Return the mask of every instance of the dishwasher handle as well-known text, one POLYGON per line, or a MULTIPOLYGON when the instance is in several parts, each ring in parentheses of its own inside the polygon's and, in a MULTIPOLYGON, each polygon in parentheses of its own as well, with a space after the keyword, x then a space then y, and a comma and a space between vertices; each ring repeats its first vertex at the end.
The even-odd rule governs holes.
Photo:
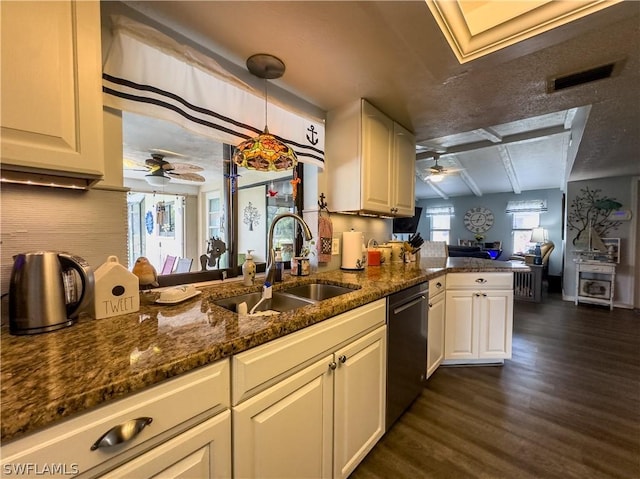
POLYGON ((426 301, 426 296, 422 294, 420 294, 417 298, 402 305, 395 308, 394 307, 393 314, 395 315, 413 306, 418 303, 426 301))

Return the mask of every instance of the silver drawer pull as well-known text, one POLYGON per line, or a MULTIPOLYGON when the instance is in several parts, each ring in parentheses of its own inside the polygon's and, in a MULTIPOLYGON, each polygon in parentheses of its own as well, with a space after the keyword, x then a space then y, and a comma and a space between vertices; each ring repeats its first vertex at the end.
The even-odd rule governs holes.
POLYGON ((340 363, 344 364, 347 360, 347 359, 346 355, 341 355, 339 358, 340 363))
POLYGON ((150 417, 142 417, 136 419, 130 420, 122 424, 115 426, 98 439, 90 448, 92 451, 102 447, 110 447, 131 440, 141 432, 147 425, 151 424, 153 419, 150 417))
POLYGON ((329 369, 331 370, 335 370, 337 367, 337 363, 333 361, 329 363, 329 369))
POLYGON ((437 287, 435 288, 439 288, 438 289, 442 287, 442 284, 439 282, 437 282, 435 286, 437 287))
POLYGON ((474 281, 477 283, 483 284, 487 282, 487 280, 483 278, 479 278, 474 281))

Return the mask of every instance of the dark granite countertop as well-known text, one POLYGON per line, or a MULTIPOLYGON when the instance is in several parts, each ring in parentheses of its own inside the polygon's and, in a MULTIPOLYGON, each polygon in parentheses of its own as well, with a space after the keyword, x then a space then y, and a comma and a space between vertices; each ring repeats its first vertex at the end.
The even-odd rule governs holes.
POLYGON ((159 305, 145 299, 153 294, 144 295, 140 310, 135 313, 98 320, 82 318, 70 328, 33 336, 14 336, 9 334, 7 325, 1 329, 1 441, 9 440, 50 425, 57 421, 130 394, 152 385, 259 345, 437 276, 445 272, 508 271, 526 266, 511 263, 471 258, 427 258, 418 263, 401 263, 369 268, 360 272, 330 271, 299 278, 285 274, 285 282, 274 285, 274 291, 316 281, 358 287, 352 292, 292 311, 269 316, 240 316, 214 304, 212 300, 260 290, 260 286, 244 287, 241 282, 232 281, 199 287, 203 294, 176 305, 159 305))

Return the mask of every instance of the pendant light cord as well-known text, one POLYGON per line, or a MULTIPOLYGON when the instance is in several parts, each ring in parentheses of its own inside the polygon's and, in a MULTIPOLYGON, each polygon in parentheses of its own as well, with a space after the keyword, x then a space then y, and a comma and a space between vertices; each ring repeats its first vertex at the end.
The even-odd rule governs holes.
POLYGON ((267 80, 265 77, 264 81, 265 101, 265 129, 266 129, 268 124, 267 119, 268 101, 267 84, 268 86, 267 80))

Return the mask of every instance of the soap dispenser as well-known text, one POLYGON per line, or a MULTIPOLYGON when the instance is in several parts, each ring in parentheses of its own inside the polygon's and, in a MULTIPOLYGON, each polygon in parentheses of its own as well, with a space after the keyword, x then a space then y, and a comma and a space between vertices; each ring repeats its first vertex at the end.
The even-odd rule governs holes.
POLYGON ((283 261, 281 248, 275 248, 275 275, 274 282, 282 282, 283 280, 284 263, 283 261))
POLYGON ((251 254, 253 250, 248 250, 245 260, 242 267, 243 279, 243 284, 246 286, 252 286, 254 283, 256 272, 256 265, 251 254))

